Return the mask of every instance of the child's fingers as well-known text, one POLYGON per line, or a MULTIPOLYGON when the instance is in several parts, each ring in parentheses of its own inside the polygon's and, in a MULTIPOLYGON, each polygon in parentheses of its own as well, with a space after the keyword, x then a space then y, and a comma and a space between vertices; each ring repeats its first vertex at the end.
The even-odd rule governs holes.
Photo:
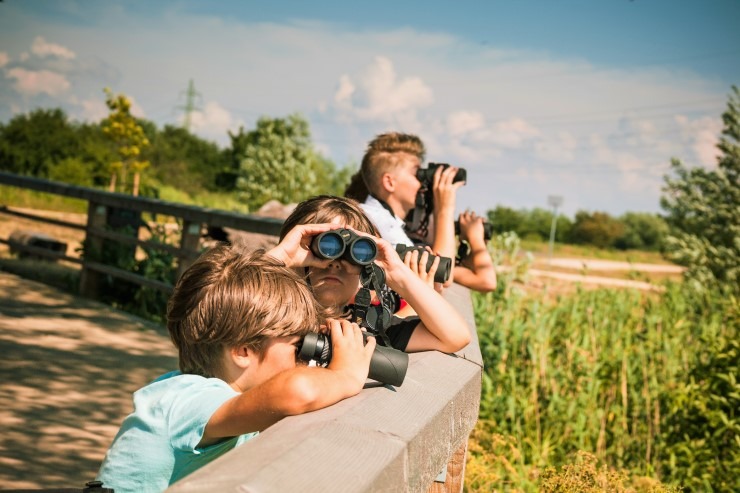
POLYGON ((370 357, 371 358, 374 351, 376 347, 376 341, 375 337, 369 336, 364 342, 363 340, 363 344, 365 344, 364 349, 365 354, 369 361, 370 357))

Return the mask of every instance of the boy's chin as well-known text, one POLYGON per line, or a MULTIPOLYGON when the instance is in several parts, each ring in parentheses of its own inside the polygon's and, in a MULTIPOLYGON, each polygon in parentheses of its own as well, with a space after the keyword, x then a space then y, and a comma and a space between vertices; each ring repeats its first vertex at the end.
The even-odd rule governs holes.
POLYGON ((334 296, 322 296, 318 293, 317 299, 322 306, 327 307, 331 307, 344 308, 349 302, 348 300, 334 296))

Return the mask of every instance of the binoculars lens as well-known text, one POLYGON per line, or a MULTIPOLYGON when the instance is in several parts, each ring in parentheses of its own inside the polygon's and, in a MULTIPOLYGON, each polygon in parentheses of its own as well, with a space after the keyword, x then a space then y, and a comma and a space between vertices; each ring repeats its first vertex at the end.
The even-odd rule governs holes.
POLYGON ((314 238, 311 243, 311 249, 319 258, 332 260, 341 258, 353 264, 362 266, 367 265, 373 262, 377 255, 377 246, 373 238, 363 237, 347 229, 338 229, 321 233, 314 238))
POLYGON ((364 238, 357 239, 352 245, 351 250, 352 255, 360 264, 367 264, 373 261, 377 255, 377 250, 375 242, 364 238))
POLYGON ((343 253, 344 247, 344 240, 340 235, 332 232, 322 235, 318 243, 318 247, 322 255, 326 258, 334 259, 339 257, 343 253))

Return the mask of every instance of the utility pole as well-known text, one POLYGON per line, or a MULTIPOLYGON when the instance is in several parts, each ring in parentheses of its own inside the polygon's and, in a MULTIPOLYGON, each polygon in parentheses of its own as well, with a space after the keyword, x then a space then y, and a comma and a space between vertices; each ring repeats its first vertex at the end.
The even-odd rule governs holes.
POLYGON ((555 233, 556 229, 557 217, 557 210, 559 206, 563 204, 563 196, 548 196, 548 203, 553 209, 553 213, 551 225, 549 244, 549 263, 551 263, 553 252, 555 233))
POLYGON ((186 102, 184 106, 178 106, 178 109, 182 109, 185 113, 183 122, 183 126, 189 133, 191 122, 191 115, 195 110, 199 110, 202 108, 196 107, 195 102, 196 97, 201 97, 200 93, 195 90, 194 84, 192 79, 190 78, 188 88, 186 92, 186 102))

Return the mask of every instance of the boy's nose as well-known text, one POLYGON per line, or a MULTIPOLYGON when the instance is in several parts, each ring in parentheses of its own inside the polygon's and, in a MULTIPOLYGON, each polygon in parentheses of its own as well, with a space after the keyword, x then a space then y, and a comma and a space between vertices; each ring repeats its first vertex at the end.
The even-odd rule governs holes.
POLYGON ((329 264, 329 268, 338 269, 342 269, 344 266, 343 262, 345 262, 344 260, 340 259, 332 259, 329 264))

